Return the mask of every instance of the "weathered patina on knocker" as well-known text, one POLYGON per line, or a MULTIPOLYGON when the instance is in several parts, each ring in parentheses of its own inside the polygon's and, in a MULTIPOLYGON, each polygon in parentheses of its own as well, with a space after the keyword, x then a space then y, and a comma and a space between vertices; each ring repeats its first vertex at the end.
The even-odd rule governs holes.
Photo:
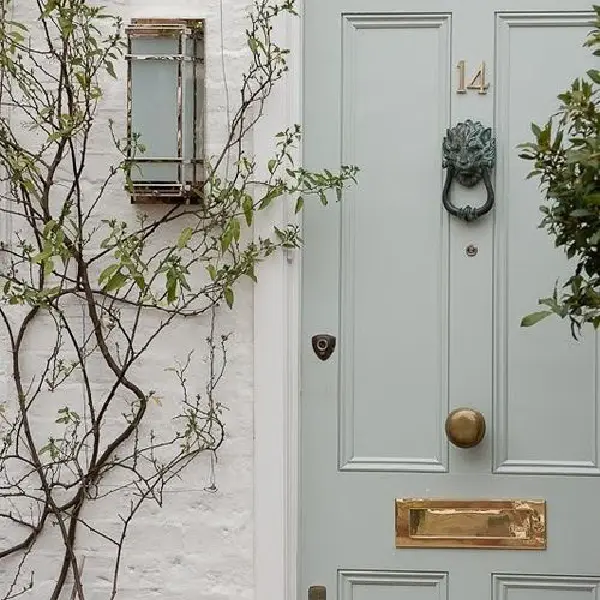
POLYGON ((496 141, 492 134, 491 128, 485 127, 478 121, 469 120, 456 124, 453 128, 447 130, 443 143, 443 160, 442 167, 447 169, 442 198, 444 208, 452 215, 465 221, 470 222, 476 220, 490 211, 494 204, 494 192, 491 179, 491 171, 495 165, 496 153, 496 141), (453 180, 466 187, 471 188, 483 181, 487 192, 486 202, 480 207, 475 208, 470 206, 456 207, 450 199, 450 191, 453 180))

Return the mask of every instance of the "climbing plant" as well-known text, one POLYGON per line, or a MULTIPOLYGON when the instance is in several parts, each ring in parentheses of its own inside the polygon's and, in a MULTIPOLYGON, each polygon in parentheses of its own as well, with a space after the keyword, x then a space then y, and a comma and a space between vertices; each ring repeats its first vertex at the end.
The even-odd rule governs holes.
POLYGON ((205 182, 195 190, 201 201, 196 205, 164 205, 109 214, 126 196, 123 191, 129 167, 120 125, 99 118, 106 88, 124 57, 124 42, 121 18, 83 0, 17 0, 0 0, 0 165, 4 190, 1 200, 2 222, 11 226, 0 248, 0 320, 5 353, 6 393, 0 399, 0 600, 26 595, 41 600, 86 599, 83 558, 78 543, 82 536, 101 541, 114 549, 105 598, 119 598, 119 575, 129 529, 145 504, 166 502, 164 492, 200 454, 215 454, 224 441, 226 397, 219 391, 228 363, 228 337, 219 326, 219 316, 235 306, 237 286, 244 280, 256 281, 259 264, 275 252, 302 244, 297 224, 274 228, 270 236, 257 239, 250 234, 256 215, 276 202, 291 202, 297 213, 308 200, 327 203, 331 196, 340 199, 345 184, 355 181, 356 168, 344 166, 337 171, 308 172, 293 160, 302 133, 297 125, 275 135, 273 156, 256 158, 249 150, 246 138, 263 114, 267 98, 287 70, 288 50, 277 45, 272 37, 274 21, 283 14, 295 14, 294 0, 254 0, 246 31, 248 61, 223 147, 207 161, 205 182), (205 347, 172 364, 158 351, 185 321, 206 332, 205 347), (144 373, 148 364, 169 371, 180 389, 178 398, 168 398, 174 417, 153 423, 163 398, 144 373), (55 582, 41 593, 34 574, 38 554, 46 552, 51 542, 55 582), (106 136, 109 129, 116 151, 102 155, 104 175, 99 177, 98 155, 90 151, 95 136, 106 136), (22 23, 14 15, 14 8, 32 16, 22 23), (114 518, 106 525, 106 515, 115 510, 114 518))
MULTIPOLYGON (((522 326, 531 326, 551 315, 556 315, 569 322, 572 335, 578 337, 584 324, 591 324, 596 330, 600 324, 600 70, 590 69, 585 76, 576 79, 566 91, 558 96, 560 106, 557 113, 551 116, 544 125, 532 125, 534 140, 520 145, 522 158, 533 162, 534 167, 529 176, 538 178, 544 193, 544 204, 540 207, 543 217, 540 226, 545 229, 557 248, 562 248, 570 260, 570 274, 562 282, 556 284, 550 296, 538 301, 543 308, 524 317, 522 326)), ((594 6, 597 23, 584 44, 600 57, 600 7, 594 6)))

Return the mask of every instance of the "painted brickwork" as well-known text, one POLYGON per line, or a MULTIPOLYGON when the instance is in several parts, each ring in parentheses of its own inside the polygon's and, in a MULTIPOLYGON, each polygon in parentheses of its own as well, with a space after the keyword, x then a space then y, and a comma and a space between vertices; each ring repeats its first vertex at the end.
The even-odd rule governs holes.
MULTIPOLYGON (((172 491, 166 495, 164 509, 152 504, 139 515, 126 544, 119 598, 125 600, 240 600, 253 597, 253 474, 252 289, 248 286, 237 291, 236 310, 223 316, 220 325, 224 333, 235 332, 231 339, 228 376, 220 390, 220 399, 229 409, 225 414, 228 435, 216 468, 216 492, 205 491, 210 482, 209 458, 198 460, 184 479, 175 483, 172 491)), ((219 150, 226 132, 227 106, 223 70, 226 74, 233 108, 237 97, 237 83, 246 63, 245 35, 248 1, 243 0, 103 0, 111 12, 121 15, 126 22, 133 17, 200 17, 206 20, 207 153, 219 150)), ((141 369, 162 398, 162 406, 153 407, 153 417, 157 423, 167 418, 170 404, 178 393, 176 380, 162 369, 173 363, 173 357, 184 360, 189 349, 196 348, 198 386, 201 380, 204 332, 199 322, 187 321, 174 330, 151 354, 141 369)), ((87 600, 108 600, 110 565, 113 549, 90 536, 82 535, 79 546, 81 555, 86 555, 84 577, 87 600)), ((22 600, 47 600, 60 563, 49 535, 43 543, 45 554, 35 564, 35 589, 22 600)), ((110 118, 123 128, 125 117, 125 61, 118 69, 118 81, 108 80, 99 119, 107 123, 110 118)), ((104 175, 107 157, 113 151, 107 127, 93 139, 90 168, 84 184, 92 191, 104 175)), ((103 216, 132 217, 137 209, 131 205, 119 186, 114 186, 104 201, 103 216)), ((95 503, 87 514, 109 530, 125 497, 114 496, 114 500, 95 503)), ((45 337, 44 323, 40 322, 28 342, 31 353, 30 366, 32 373, 50 340, 45 337)), ((66 389, 59 402, 64 405, 66 397, 76 406, 80 389, 76 382, 66 389)), ((9 356, 5 354, 0 365, 6 397, 12 392, 8 382, 9 356)), ((51 429, 58 406, 48 406, 48 414, 39 416, 51 429)), ((27 21, 26 7, 30 2, 16 1, 17 18, 27 21)), ((13 564, 0 563, 0 581, 6 581, 13 564)), ((11 533, 0 530, 0 548, 8 543, 11 533)), ((102 376, 99 372, 93 385, 102 390, 102 376)))

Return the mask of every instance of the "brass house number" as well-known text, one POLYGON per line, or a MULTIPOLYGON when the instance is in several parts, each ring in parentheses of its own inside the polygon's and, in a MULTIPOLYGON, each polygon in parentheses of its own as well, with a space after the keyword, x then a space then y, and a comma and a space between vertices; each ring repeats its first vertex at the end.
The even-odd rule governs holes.
POLYGON ((486 80, 486 67, 485 62, 482 61, 476 73, 468 84, 466 82, 466 60, 460 60, 457 66, 458 72, 458 81, 457 94, 466 94, 468 90, 478 90, 479 94, 483 95, 487 94, 487 89, 490 87, 486 80))

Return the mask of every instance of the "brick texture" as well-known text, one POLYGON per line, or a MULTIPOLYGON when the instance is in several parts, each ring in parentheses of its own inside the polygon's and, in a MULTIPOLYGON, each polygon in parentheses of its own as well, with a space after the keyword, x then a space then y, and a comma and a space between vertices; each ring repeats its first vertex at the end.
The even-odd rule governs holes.
MULTIPOLYGON (((126 541, 118 600, 241 600, 253 597, 253 530, 252 289, 246 285, 236 292, 236 309, 223 314, 218 327, 225 333, 231 333, 228 374, 220 390, 219 399, 230 409, 224 413, 228 435, 216 465, 216 491, 209 491, 210 457, 201 457, 167 493, 163 508, 150 504, 138 516, 126 541)), ((238 97, 237 84, 246 64, 245 35, 248 1, 242 0, 103 0, 111 13, 121 15, 126 22, 133 17, 200 17, 206 19, 206 153, 213 154, 220 148, 227 131, 227 98, 223 73, 225 69, 233 111, 238 97)), ((204 327, 201 321, 187 321, 172 330, 148 357, 140 372, 163 399, 163 405, 152 407, 151 418, 160 423, 167 417, 170 404, 177 401, 178 387, 172 375, 163 371, 177 358, 183 361, 191 348, 196 350, 194 372, 200 382, 205 368, 204 327)), ((78 541, 78 556, 85 556, 84 579, 87 600, 108 600, 114 548, 83 531, 78 541)), ((56 542, 57 529, 50 526, 30 567, 35 569, 35 588, 22 596, 22 600, 48 600, 60 563, 56 542)), ((100 123, 113 119, 123 130, 125 122, 125 60, 117 68, 118 79, 105 81, 105 95, 99 115, 100 123)), ((114 151, 107 128, 99 128, 91 146, 90 161, 84 184, 90 191, 97 185, 114 151)), ((92 503, 84 514, 97 526, 110 531, 115 524, 121 503, 128 501, 121 494, 111 499, 92 503)), ((130 204, 118 183, 104 198, 101 215, 132 219, 138 209, 130 204)), ((33 373, 52 340, 44 335, 48 325, 41 319, 28 341, 28 364, 33 373)), ((75 379, 56 402, 76 406, 81 400, 80 384, 75 379)), ((0 359, 0 373, 5 398, 11 398, 9 356, 4 352, 0 359)), ((16 566, 16 561, 0 561, 0 597, 16 566)), ((49 402, 47 413, 39 416, 41 428, 51 430, 58 406, 49 402)), ((36 4, 29 0, 15 0, 17 19, 28 21, 27 7, 36 4)), ((98 370, 92 382, 100 392, 106 384, 103 373, 98 370)), ((0 531, 0 550, 9 543, 14 532, 0 531)), ((71 598, 71 588, 62 597, 71 598)), ((151 318, 145 327, 153 327, 151 318)))

